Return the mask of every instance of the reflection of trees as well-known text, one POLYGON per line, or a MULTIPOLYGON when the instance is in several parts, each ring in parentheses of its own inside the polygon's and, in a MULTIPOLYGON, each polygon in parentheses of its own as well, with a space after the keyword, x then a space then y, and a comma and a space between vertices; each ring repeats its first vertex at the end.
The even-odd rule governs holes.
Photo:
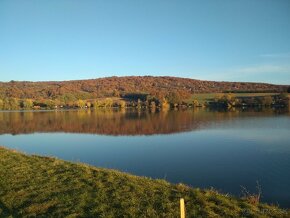
POLYGON ((149 111, 135 110, 96 110, 92 111, 88 110, 70 111, 53 111, 31 112, 0 112, 0 134, 10 133, 15 134, 39 132, 60 132, 83 133, 91 133, 111 135, 137 135, 166 134, 187 131, 197 129, 202 129, 214 124, 230 120, 242 115, 247 117, 252 116, 265 116, 273 113, 273 111, 264 112, 262 113, 233 111, 225 113, 223 112, 211 112, 201 109, 194 110, 184 110, 160 112, 153 113, 149 111))

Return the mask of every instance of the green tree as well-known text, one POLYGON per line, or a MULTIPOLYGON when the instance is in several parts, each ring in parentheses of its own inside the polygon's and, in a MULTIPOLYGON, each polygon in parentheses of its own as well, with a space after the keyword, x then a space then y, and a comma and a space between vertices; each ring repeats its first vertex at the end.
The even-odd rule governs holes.
POLYGON ((54 99, 55 105, 56 106, 58 107, 64 105, 64 102, 60 102, 62 101, 58 99, 54 99))
POLYGON ((289 102, 289 98, 287 93, 281 93, 275 97, 275 104, 282 105, 287 105, 289 102))
POLYGON ((71 105, 73 101, 74 102, 78 100, 77 99, 73 94, 69 93, 66 94, 62 96, 61 96, 60 100, 66 104, 67 105, 71 105))
POLYGON ((173 105, 180 104, 182 100, 182 99, 178 92, 171 92, 167 94, 166 97, 167 101, 171 104, 173 105))
POLYGON ((56 105, 54 101, 52 100, 45 100, 44 104, 45 104, 47 108, 52 109, 54 109, 56 105))
POLYGON ((219 104, 220 104, 229 108, 231 107, 235 107, 238 103, 239 105, 239 100, 236 98, 234 94, 229 93, 227 94, 219 94, 215 97, 215 101, 219 104))
POLYGON ((268 106, 270 106, 273 102, 273 100, 271 96, 266 96, 262 98, 262 104, 268 106))

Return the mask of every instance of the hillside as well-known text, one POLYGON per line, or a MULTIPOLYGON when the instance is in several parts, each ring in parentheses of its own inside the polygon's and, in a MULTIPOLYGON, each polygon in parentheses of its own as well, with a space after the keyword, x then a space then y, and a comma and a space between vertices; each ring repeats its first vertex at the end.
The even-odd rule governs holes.
POLYGON ((134 76, 128 77, 113 77, 85 80, 54 82, 21 82, 13 81, 5 83, 0 81, 0 98, 11 97, 21 99, 57 99, 65 101, 80 99, 93 99, 103 97, 123 97, 129 94, 144 93, 159 97, 164 96, 170 92, 178 93, 184 99, 195 93, 213 93, 229 91, 234 92, 248 92, 252 91, 257 92, 279 92, 287 90, 285 86, 260 83, 232 82, 222 82, 206 81, 183 78, 171 77, 134 76))
POLYGON ((206 190, 194 189, 181 184, 177 185, 171 184, 163 180, 155 180, 143 177, 139 177, 116 171, 92 167, 84 164, 76 164, 52 158, 26 155, 0 147, 0 217, 179 217, 179 201, 180 197, 185 199, 187 217, 290 217, 288 212, 277 207, 259 203, 254 203, 251 198, 239 199, 226 195, 220 194, 213 190, 206 190))

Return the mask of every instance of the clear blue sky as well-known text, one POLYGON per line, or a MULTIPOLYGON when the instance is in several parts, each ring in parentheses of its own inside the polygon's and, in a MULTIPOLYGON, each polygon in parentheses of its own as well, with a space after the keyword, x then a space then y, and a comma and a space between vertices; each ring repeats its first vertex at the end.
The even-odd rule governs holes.
POLYGON ((253 81, 283 84, 290 84, 290 0, 187 0, 114 0, 49 0, 45 1, 35 0, 0 0, 0 81, 19 80, 37 81, 42 80, 66 80, 95 78, 109 76, 140 75, 166 75, 210 80, 239 81, 253 81))

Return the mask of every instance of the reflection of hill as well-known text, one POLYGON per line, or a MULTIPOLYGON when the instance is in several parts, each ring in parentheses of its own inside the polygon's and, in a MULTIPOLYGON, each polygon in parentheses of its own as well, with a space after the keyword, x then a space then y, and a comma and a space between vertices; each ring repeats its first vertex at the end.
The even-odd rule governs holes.
POLYGON ((87 111, 83 110, 81 111, 60 111, 26 112, 0 112, 0 134, 19 134, 39 132, 58 132, 103 134, 108 135, 140 135, 163 134, 167 134, 205 128, 211 125, 228 120, 241 115, 246 116, 264 116, 273 112, 262 113, 246 112, 241 113, 237 112, 230 112, 226 113, 218 112, 208 112, 204 110, 184 110, 152 113, 148 111, 119 111, 105 110, 87 111))

